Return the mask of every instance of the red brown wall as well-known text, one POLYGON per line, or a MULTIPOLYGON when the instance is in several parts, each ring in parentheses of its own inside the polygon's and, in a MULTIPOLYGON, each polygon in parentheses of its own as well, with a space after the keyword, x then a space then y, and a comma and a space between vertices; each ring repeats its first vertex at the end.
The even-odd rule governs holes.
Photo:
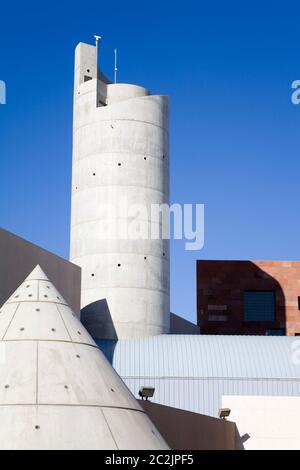
POLYGON ((287 335, 293 335, 300 332, 300 312, 298 308, 298 296, 300 296, 300 262, 282 261, 219 261, 197 260, 197 319, 202 334, 265 334, 266 329, 273 329, 284 328, 287 335), (254 322, 244 321, 243 302, 243 290, 274 290, 276 298, 276 322, 254 322))

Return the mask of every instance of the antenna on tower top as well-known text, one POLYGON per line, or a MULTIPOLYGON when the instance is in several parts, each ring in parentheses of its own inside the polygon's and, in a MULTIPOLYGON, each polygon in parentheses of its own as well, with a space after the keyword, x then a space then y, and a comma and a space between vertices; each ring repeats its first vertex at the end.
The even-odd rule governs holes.
POLYGON ((96 107, 98 107, 98 44, 101 39, 101 36, 97 35, 94 35, 94 36, 96 43, 96 107))
POLYGON ((94 35, 94 36, 96 43, 96 65, 97 77, 98 75, 98 49, 99 41, 101 40, 101 36, 97 35, 94 35))
POLYGON ((118 72, 117 65, 117 50, 115 47, 114 52, 114 60, 115 58, 114 63, 114 82, 116 85, 117 81, 117 70, 118 72))

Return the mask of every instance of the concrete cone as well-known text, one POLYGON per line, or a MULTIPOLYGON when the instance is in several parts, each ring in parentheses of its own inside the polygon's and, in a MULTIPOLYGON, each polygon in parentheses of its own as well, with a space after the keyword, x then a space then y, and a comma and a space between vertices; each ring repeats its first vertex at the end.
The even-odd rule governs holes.
POLYGON ((168 446, 121 379, 111 366, 76 316, 38 265, 0 310, 0 449, 167 449, 168 446))

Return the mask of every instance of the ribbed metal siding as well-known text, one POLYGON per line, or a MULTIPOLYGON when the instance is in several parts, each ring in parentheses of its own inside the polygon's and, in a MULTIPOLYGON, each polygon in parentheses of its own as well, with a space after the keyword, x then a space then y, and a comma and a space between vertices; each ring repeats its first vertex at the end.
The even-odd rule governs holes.
POLYGON ((101 348, 107 356, 113 358, 112 362, 114 367, 136 397, 141 385, 154 385, 156 389, 154 398, 155 402, 205 414, 216 416, 221 403, 221 395, 300 395, 300 366, 293 363, 292 359, 294 338, 284 337, 191 335, 163 335, 137 340, 125 340, 114 343, 107 341, 97 341, 101 348))

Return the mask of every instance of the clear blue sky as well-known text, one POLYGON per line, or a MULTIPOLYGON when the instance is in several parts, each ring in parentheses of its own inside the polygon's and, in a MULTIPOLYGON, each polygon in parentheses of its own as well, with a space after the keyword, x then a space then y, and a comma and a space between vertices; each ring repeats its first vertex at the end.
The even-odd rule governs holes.
POLYGON ((102 34, 101 63, 103 71, 112 78, 114 46, 119 49, 119 81, 139 84, 150 88, 153 93, 168 94, 171 99, 171 202, 188 203, 204 203, 206 208, 205 248, 199 252, 185 252, 183 241, 172 242, 172 310, 191 320, 195 320, 195 262, 196 258, 215 259, 299 259, 300 245, 300 130, 300 106, 291 105, 291 81, 300 78, 300 6, 296 2, 186 1, 132 1, 44 2, 29 1, 23 3, 5 2, 1 7, 0 50, 0 78, 7 83, 7 105, 0 107, 0 225, 64 257, 68 257, 70 208, 73 58, 74 46, 80 41, 93 43, 93 34, 102 34))

